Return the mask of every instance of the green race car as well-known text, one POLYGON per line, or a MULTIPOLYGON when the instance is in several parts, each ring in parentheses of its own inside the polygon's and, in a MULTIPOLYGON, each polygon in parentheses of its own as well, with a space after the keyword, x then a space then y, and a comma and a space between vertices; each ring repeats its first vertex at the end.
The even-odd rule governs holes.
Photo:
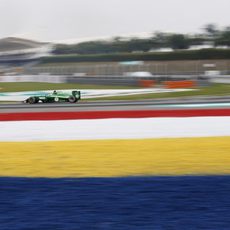
POLYGON ((38 95, 32 96, 26 99, 24 102, 25 103, 33 104, 41 102, 46 103, 63 102, 75 103, 79 100, 81 99, 81 92, 76 90, 69 93, 65 92, 58 91, 54 90, 52 93, 48 93, 44 95, 38 95))

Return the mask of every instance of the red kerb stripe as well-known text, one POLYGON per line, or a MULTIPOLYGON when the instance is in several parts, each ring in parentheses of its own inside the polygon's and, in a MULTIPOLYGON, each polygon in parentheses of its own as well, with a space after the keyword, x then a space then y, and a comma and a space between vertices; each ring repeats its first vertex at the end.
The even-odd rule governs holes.
POLYGON ((90 111, 68 112, 36 112, 14 113, 0 113, 0 121, 12 121, 35 120, 56 120, 79 119, 92 119, 115 118, 135 118, 158 117, 183 117, 206 116, 230 116, 230 108, 224 109, 201 109, 179 110, 142 110, 134 111, 136 110, 130 111, 90 111))

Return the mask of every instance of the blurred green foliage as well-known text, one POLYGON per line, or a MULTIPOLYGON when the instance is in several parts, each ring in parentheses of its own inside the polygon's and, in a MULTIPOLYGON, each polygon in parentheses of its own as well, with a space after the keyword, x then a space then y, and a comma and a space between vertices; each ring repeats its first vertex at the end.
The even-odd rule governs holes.
POLYGON ((223 29, 219 29, 216 25, 212 24, 207 24, 204 28, 203 32, 198 34, 181 34, 173 33, 155 32, 151 37, 145 38, 134 38, 116 37, 110 40, 103 40, 83 42, 81 43, 69 45, 65 44, 57 44, 55 49, 54 49, 53 53, 58 55, 75 54, 81 55, 98 54, 126 53, 156 51, 163 48, 170 48, 174 50, 188 49, 192 46, 197 45, 211 44, 214 46, 226 46, 230 47, 230 26, 223 29))
POLYGON ((41 63, 46 64, 44 63, 77 62, 110 62, 117 61, 115 62, 130 61, 140 61, 138 60, 148 61, 181 60, 194 60, 217 59, 230 59, 230 49, 204 49, 200 50, 178 50, 174 52, 158 52, 150 53, 152 52, 144 53, 119 53, 97 54, 93 54, 79 55, 75 54, 65 55, 59 55, 41 58, 41 63))

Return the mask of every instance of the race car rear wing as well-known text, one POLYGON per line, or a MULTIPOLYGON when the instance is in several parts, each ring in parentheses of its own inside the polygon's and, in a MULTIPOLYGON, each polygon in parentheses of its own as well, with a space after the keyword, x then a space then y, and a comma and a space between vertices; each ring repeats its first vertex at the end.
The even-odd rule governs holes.
POLYGON ((73 96, 75 96, 78 100, 81 99, 81 92, 79 91, 72 91, 73 96))

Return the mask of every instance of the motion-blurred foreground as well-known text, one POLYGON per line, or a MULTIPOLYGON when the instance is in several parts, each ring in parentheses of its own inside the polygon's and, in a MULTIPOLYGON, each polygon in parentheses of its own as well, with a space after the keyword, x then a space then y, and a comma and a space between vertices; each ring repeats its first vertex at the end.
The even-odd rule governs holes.
POLYGON ((147 230, 152 229, 228 229, 229 225, 229 208, 230 204, 228 199, 230 187, 230 176, 198 177, 183 177, 134 177, 128 178, 62 179, 0 178, 1 190, 1 214, 0 216, 1 228, 6 230, 19 229, 67 229, 71 230, 82 229, 143 229, 147 230))
POLYGON ((0 176, 2 205, 0 219, 2 228, 9 229, 46 229, 148 229, 156 228, 161 229, 169 228, 192 229, 196 228, 225 229, 229 224, 229 204, 227 200, 229 176, 229 129, 230 108, 218 109, 169 110, 122 111, 117 111, 59 112, 39 112, 39 119, 30 112, 9 113, 5 116, 1 114, 0 119, 9 120, 0 122, 2 132, 0 145, 1 163, 0 176), (65 116, 71 114, 71 119, 65 116))

